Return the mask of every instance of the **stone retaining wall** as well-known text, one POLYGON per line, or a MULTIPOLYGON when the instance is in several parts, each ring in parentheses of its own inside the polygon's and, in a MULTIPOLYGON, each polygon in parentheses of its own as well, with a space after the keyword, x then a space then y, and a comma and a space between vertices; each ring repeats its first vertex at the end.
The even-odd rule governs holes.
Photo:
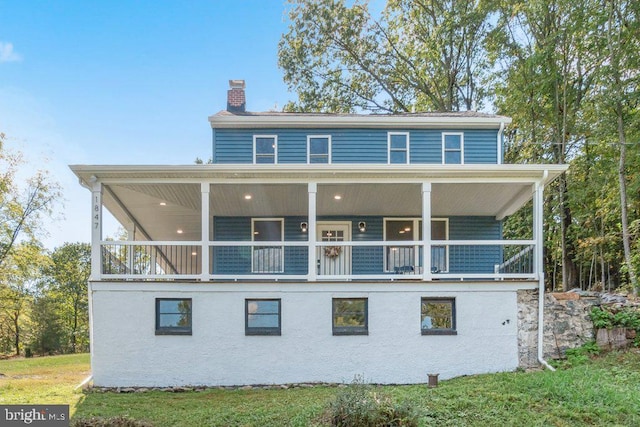
MULTIPOLYGON (((543 353, 545 359, 557 359, 563 357, 567 349, 578 347, 595 338, 593 326, 590 316, 591 307, 606 303, 606 294, 602 294, 582 292, 570 292, 562 294, 545 294, 544 321, 544 349, 543 353)), ((518 333, 519 363, 522 368, 534 367, 539 365, 537 358, 538 290, 523 290, 518 292, 518 333)))

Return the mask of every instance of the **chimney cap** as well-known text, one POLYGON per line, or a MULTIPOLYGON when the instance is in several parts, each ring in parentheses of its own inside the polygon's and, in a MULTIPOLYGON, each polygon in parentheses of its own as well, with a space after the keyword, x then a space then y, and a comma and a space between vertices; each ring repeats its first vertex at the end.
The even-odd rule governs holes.
POLYGON ((229 85, 231 89, 245 89, 245 80, 237 79, 233 80, 229 80, 229 85))

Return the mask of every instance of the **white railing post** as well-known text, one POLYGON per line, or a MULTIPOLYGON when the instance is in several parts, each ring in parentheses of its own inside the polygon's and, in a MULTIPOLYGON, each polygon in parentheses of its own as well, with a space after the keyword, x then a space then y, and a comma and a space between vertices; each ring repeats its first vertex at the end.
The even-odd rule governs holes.
POLYGON ((101 182, 93 182, 91 192, 92 201, 91 210, 91 216, 92 220, 91 225, 91 245, 92 249, 91 254, 91 271, 90 280, 95 281, 101 279, 102 267, 102 249, 101 245, 102 237, 102 192, 103 190, 101 182))
POLYGON ((423 231, 422 235, 423 237, 422 241, 423 245, 423 280, 428 281, 432 281, 431 262, 431 195, 432 185, 429 181, 422 184, 422 223, 423 231))
POLYGON ((201 214, 202 212, 201 221, 201 253, 202 261, 201 265, 202 269, 201 274, 201 281, 209 281, 210 259, 210 247, 209 243, 210 237, 210 222, 209 218, 210 196, 210 184, 202 182, 201 185, 201 214))
POLYGON ((307 227, 308 235, 308 268, 307 281, 317 281, 316 253, 317 215, 317 207, 316 203, 317 197, 317 183, 308 183, 308 229, 307 227))

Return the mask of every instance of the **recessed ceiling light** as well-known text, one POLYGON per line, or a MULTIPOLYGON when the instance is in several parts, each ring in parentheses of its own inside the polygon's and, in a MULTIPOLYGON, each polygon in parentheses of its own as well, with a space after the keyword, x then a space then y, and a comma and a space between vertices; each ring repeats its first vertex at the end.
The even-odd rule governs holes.
POLYGON ((246 194, 245 196, 244 194, 244 199, 246 200, 250 200, 252 199, 252 195, 250 194, 246 194))
POLYGON ((253 235, 254 234, 255 235, 259 235, 259 232, 258 231, 254 231, 253 235))
POLYGON ((178 234, 182 234, 183 232, 183 230, 182 229, 178 229, 177 232, 178 234))
POLYGON ((400 229, 399 234, 405 234, 405 230, 401 230, 400 229))
POLYGON ((161 206, 165 206, 168 204, 165 202, 160 202, 159 205, 161 206))
POLYGON ((334 196, 334 199, 337 200, 341 200, 342 198, 342 196, 337 194, 337 195, 334 196))
POLYGON ((407 231, 411 231, 411 228, 410 227, 406 227, 405 229, 404 227, 404 231, 409 232, 407 231))
POLYGON ((197 256, 197 251, 196 253, 195 251, 190 254, 193 256, 197 256))

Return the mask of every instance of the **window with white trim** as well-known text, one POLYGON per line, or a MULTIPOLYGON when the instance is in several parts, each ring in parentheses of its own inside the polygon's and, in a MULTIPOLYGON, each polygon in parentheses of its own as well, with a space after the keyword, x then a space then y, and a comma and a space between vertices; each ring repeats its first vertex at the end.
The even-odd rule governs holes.
POLYGON ((254 135, 253 139, 254 145, 253 149, 254 159, 254 164, 277 164, 277 135, 254 135))
POLYGON ((281 335, 281 299, 245 299, 245 335, 281 335))
MULTIPOLYGON (((411 245, 385 246, 385 271, 400 274, 420 274, 422 266, 422 247, 411 245)), ((422 241, 422 220, 417 218, 384 218, 384 241, 422 241)), ((447 250, 445 246, 431 246, 431 252, 432 272, 443 272, 448 270, 447 263, 447 250)), ((431 240, 448 240, 448 219, 431 218, 431 240)))
POLYGON ((423 297, 421 300, 421 331, 422 335, 456 335, 456 321, 455 298, 431 298, 423 297))
POLYGON ((307 137, 307 150, 308 156, 307 161, 309 164, 326 163, 331 163, 331 135, 311 135, 307 137))
POLYGON ((464 137, 463 133, 443 133, 442 136, 443 164, 464 164, 464 137))
POLYGON ((388 164, 409 164, 409 132, 388 132, 388 164))
POLYGON ((252 238, 254 242, 265 242, 264 246, 253 246, 252 255, 252 273, 282 273, 284 270, 284 250, 283 245, 274 243, 284 241, 284 218, 254 218, 252 221, 252 238), (265 244, 271 241, 273 244, 265 244))

